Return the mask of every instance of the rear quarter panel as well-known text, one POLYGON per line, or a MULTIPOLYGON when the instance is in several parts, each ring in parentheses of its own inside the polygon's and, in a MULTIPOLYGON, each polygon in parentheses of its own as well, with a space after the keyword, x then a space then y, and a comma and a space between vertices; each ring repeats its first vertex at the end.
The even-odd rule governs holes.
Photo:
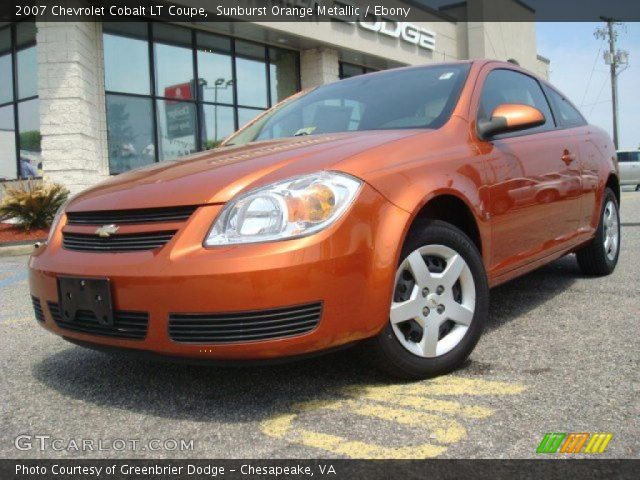
POLYGON ((581 160, 583 171, 583 217, 582 228, 593 231, 598 227, 600 210, 606 185, 611 174, 619 178, 619 174, 616 150, 607 132, 596 126, 590 125, 587 127, 588 133, 580 147, 581 160))

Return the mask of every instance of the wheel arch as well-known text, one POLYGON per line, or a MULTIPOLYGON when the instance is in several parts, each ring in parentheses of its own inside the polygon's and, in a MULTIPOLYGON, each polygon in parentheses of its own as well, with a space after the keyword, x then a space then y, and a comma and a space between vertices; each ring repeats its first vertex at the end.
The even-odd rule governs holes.
POLYGON ((423 200, 423 202, 416 207, 404 235, 403 244, 410 231, 422 222, 429 220, 440 220, 451 224, 455 226, 465 233, 472 241, 480 253, 484 261, 489 244, 489 235, 483 231, 477 215, 468 199, 453 190, 442 191, 434 192, 423 200))
POLYGON ((618 205, 620 205, 621 198, 619 178, 615 173, 611 172, 608 177, 604 188, 611 188, 616 198, 618 205))

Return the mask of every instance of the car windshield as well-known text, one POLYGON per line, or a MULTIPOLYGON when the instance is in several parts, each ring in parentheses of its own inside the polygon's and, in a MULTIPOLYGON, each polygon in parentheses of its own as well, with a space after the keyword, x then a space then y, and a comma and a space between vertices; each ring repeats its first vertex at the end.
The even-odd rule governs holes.
POLYGON ((247 127, 231 138, 227 145, 237 145, 259 140, 340 132, 391 129, 435 129, 441 127, 449 118, 456 104, 471 65, 464 63, 395 70, 356 77, 319 87, 303 95, 286 102, 274 108, 253 124, 247 127))

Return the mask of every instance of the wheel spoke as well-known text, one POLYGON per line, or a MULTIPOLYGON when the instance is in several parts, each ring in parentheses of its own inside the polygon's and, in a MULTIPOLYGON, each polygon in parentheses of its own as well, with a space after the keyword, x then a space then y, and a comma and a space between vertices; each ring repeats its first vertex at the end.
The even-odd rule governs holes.
POLYGON ((438 341, 439 331, 439 322, 434 319, 429 319, 426 323, 424 330, 423 337, 419 345, 425 357, 435 357, 436 355, 438 341))
POLYGON ((446 305, 446 316, 451 320, 458 324, 466 326, 470 325, 473 318, 474 312, 469 308, 465 306, 454 301, 451 302, 446 305))
POLYGON ((468 326, 473 322, 476 291, 473 275, 469 266, 461 254, 449 246, 440 244, 429 244, 416 249, 405 258, 396 272, 396 288, 407 283, 407 272, 410 272, 416 284, 409 282, 414 291, 404 293, 410 293, 410 299, 402 302, 391 301, 390 316, 390 324, 397 339, 404 348, 412 354, 426 358, 434 358, 445 354, 455 348, 466 334, 468 326), (440 329, 444 322, 456 324, 440 341, 440 329), (422 335, 419 341, 414 341, 416 333, 414 321, 422 328, 422 335), (411 331, 406 330, 408 326, 404 322, 412 323, 411 331))
POLYGON ((432 277, 423 258, 419 251, 414 251, 407 257, 407 261, 409 268, 414 276, 415 280, 418 285, 423 285, 432 277))
POLYGON ((608 234, 605 238, 604 243, 604 247, 605 253, 609 253, 609 251, 611 243, 611 238, 608 234))
POLYGON ((412 319, 420 320, 421 314, 421 306, 417 300, 418 299, 413 299, 400 303, 392 303, 390 314, 390 319, 393 324, 395 324, 412 319))
POLYGON ((447 261, 447 265, 445 269, 441 274, 437 275, 438 278, 449 287, 453 287, 458 280, 466 264, 463 258, 458 254, 456 254, 447 261))

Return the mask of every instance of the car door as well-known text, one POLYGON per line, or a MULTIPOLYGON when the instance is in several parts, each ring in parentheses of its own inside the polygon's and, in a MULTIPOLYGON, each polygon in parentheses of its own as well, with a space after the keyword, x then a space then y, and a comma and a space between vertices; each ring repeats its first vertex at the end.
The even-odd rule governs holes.
POLYGON ((602 156, 598 145, 594 144, 588 123, 581 114, 566 97, 550 85, 545 84, 544 89, 553 111, 559 129, 573 138, 577 148, 576 153, 577 157, 568 167, 573 177, 579 177, 581 190, 580 213, 578 229, 582 231, 590 230, 595 210, 600 209, 596 198, 598 190, 599 172, 602 156))
POLYGON ((483 156, 489 179, 489 212, 492 228, 492 255, 489 268, 496 273, 509 270, 543 257, 576 235, 580 214, 581 179, 577 159, 577 144, 571 134, 557 128, 551 108, 540 84, 536 79, 522 71, 502 68, 494 68, 481 75, 480 93, 477 99, 476 121, 490 118, 492 112, 499 104, 526 104, 536 108, 542 112, 546 120, 543 125, 522 131, 497 136, 488 141, 480 141, 479 148, 483 156))

